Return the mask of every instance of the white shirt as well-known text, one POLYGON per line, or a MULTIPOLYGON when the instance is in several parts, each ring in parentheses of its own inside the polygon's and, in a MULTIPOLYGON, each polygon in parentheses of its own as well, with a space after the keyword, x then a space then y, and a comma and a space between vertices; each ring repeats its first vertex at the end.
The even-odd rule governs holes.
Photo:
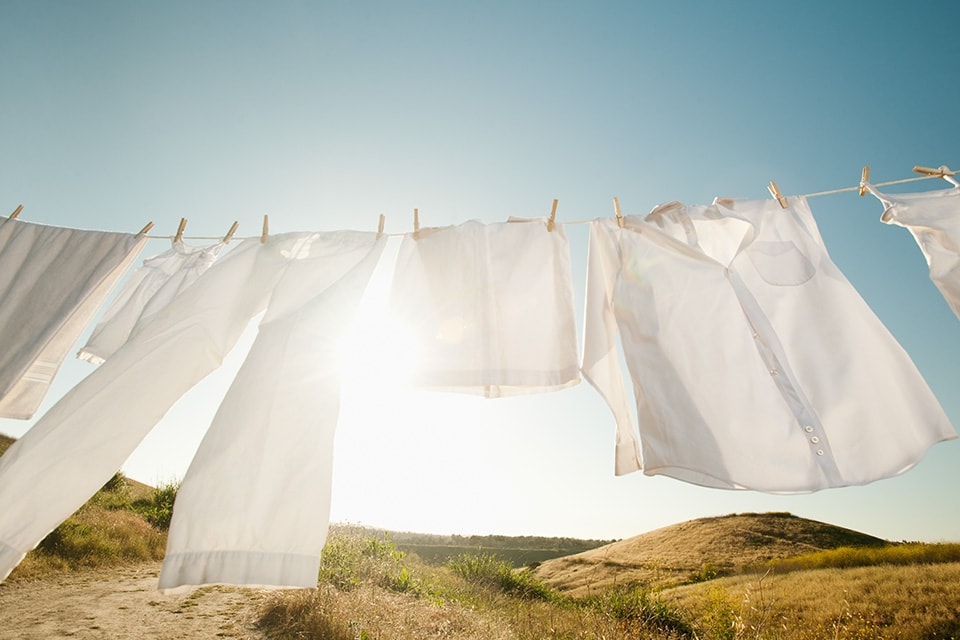
POLYGON ((791 198, 785 211, 773 199, 706 206, 664 205, 645 217, 626 217, 623 230, 611 219, 593 221, 590 236, 583 372, 611 407, 617 424, 616 473, 642 470, 712 487, 789 493, 865 483, 905 471, 917 463, 931 444, 956 437, 956 432, 909 357, 831 261, 804 198, 791 198), (617 330, 634 388, 640 433, 633 426, 615 346, 617 330))
POLYGON ((219 242, 208 247, 192 247, 175 240, 170 249, 160 254, 145 259, 142 266, 127 280, 122 289, 107 308, 84 347, 77 354, 77 358, 99 365, 125 343, 127 339, 157 312, 168 304, 180 292, 192 283, 212 265, 225 243, 219 242))
POLYGON ((865 185, 886 207, 880 219, 885 223, 898 225, 908 229, 922 250, 930 270, 930 278, 940 291, 954 313, 960 318, 960 187, 916 193, 891 195, 878 192, 872 185, 865 185))
POLYGON ((424 229, 403 237, 398 255, 391 292, 391 313, 408 333, 416 354, 411 383, 419 387, 496 397, 561 389, 579 383, 578 355, 569 244, 561 224, 548 232, 546 220, 512 220, 506 223, 488 224, 472 221, 455 226, 424 229))

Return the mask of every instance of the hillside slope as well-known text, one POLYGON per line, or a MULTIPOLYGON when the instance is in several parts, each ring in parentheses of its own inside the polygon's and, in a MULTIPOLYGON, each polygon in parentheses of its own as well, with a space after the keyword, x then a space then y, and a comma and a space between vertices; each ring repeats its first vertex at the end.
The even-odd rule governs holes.
POLYGON ((534 569, 534 575, 553 587, 575 597, 580 597, 617 585, 644 584, 666 586, 689 580, 696 575, 706 578, 730 573, 739 566, 844 546, 878 546, 886 544, 884 540, 855 531, 785 513, 747 513, 690 520, 574 555, 546 561, 534 569))

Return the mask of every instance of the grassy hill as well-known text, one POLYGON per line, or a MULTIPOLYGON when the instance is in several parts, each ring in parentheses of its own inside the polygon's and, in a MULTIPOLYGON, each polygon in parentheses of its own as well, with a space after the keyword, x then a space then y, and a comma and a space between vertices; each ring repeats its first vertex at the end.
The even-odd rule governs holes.
POLYGON ((574 597, 581 597, 616 586, 643 585, 661 587, 709 579, 737 572, 743 567, 817 551, 842 547, 878 547, 888 544, 884 540, 862 533, 784 513, 749 513, 697 519, 673 525, 581 553, 542 562, 532 573, 551 586, 574 597))
MULTIPOLYGON (((612 579, 573 596, 575 590, 559 591, 538 578, 535 570, 515 568, 492 555, 461 556, 441 566, 427 565, 399 550, 389 539, 333 533, 325 549, 318 589, 280 592, 266 601, 260 615, 260 628, 271 638, 319 638, 337 640, 364 638, 490 640, 636 640, 742 640, 960 640, 960 545, 890 544, 871 536, 785 514, 746 514, 691 521, 609 546, 623 556, 619 567, 601 567, 608 572, 629 575, 632 567, 658 563, 653 554, 659 552, 671 558, 673 578, 707 558, 723 557, 735 575, 716 578, 701 571, 694 583, 668 585, 666 580, 647 584, 612 579), (624 551, 642 540, 657 542, 657 552, 645 546, 645 563, 630 560, 624 551), (697 534, 710 535, 723 549, 713 551, 697 534)), ((602 566, 602 549, 577 555, 592 557, 602 566)), ((563 565, 558 559, 541 565, 563 565)))

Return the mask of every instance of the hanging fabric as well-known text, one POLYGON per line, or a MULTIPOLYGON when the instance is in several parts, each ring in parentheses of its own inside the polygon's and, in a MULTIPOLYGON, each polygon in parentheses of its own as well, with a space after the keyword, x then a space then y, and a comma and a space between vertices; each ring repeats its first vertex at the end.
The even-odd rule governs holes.
POLYGON ((873 185, 865 184, 866 188, 883 203, 885 208, 881 218, 882 223, 902 226, 909 231, 921 249, 929 268, 929 276, 956 316, 960 319, 960 187, 955 180, 951 179, 955 186, 949 189, 942 189, 925 192, 892 195, 879 192, 873 185))
POLYGON ((617 427, 616 474, 640 470, 710 487, 790 493, 866 483, 903 472, 917 463, 931 444, 956 437, 956 432, 909 357, 831 261, 805 199, 793 197, 785 210, 777 200, 716 202, 709 206, 664 205, 645 217, 627 216, 623 230, 608 218, 590 224, 583 373, 612 409, 617 427), (614 341, 618 332, 634 388, 639 432, 634 429, 614 341))
POLYGON ((0 221, 0 330, 4 346, 0 353, 0 418, 30 419, 43 399, 68 352, 118 280, 136 259, 147 240, 141 235, 64 228, 5 218, 0 221))
POLYGON ((342 232, 311 237, 275 288, 256 339, 201 444, 178 491, 159 587, 163 590, 214 583, 314 588, 329 524, 334 436, 339 409, 341 371, 338 350, 388 238, 374 234, 342 232))
POLYGON ((77 354, 78 358, 97 365, 101 364, 113 353, 141 326, 212 265, 224 245, 222 241, 206 247, 195 247, 186 245, 180 240, 174 239, 171 248, 160 254, 145 259, 141 267, 134 273, 111 303, 92 332, 90 338, 77 354))
MULTIPOLYGON (((303 258, 303 252, 318 234, 293 233, 270 236, 264 244, 259 238, 246 240, 231 251, 153 317, 105 362, 71 389, 0 457, 0 580, 4 579, 29 550, 88 499, 111 477, 145 436, 181 396, 222 363, 251 319, 268 307, 273 289, 286 278, 285 287, 292 287, 312 262, 303 258)), ((273 379, 270 372, 263 372, 262 383, 269 391, 273 379)), ((370 233, 369 245, 374 247, 376 234, 370 233)))
POLYGON ((416 387, 497 397, 562 389, 578 383, 577 342, 569 245, 562 224, 548 232, 548 219, 528 219, 487 225, 476 221, 440 228, 421 228, 414 234, 405 235, 399 249, 390 297, 391 314, 409 334, 416 353, 411 382, 416 387))

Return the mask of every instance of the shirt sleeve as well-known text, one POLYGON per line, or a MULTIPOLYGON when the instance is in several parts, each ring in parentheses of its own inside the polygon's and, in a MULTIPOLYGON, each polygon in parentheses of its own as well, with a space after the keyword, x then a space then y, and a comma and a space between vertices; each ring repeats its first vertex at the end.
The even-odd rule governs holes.
POLYGON ((616 346, 617 324, 613 306, 613 291, 617 271, 618 255, 615 239, 597 220, 591 223, 589 238, 587 277, 585 298, 584 345, 581 368, 584 377, 598 392, 612 411, 616 422, 616 438, 615 475, 622 475, 642 469, 638 438, 635 433, 616 346))

